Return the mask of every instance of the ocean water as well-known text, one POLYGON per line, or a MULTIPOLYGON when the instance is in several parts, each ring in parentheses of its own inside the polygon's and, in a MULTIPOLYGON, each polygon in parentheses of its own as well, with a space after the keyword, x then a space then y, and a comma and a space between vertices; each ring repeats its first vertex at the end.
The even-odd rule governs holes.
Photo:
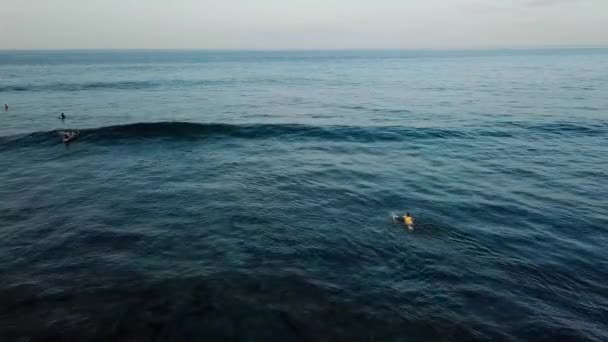
POLYGON ((10 106, 0 116, 0 341, 226 341, 608 341, 608 49, 553 50, 469 51, 215 52, 203 51, 0 51, 0 103, 10 106), (80 129, 80 139, 67 146, 59 141, 57 130, 80 129), (391 219, 409 210, 416 222, 413 232, 391 219))

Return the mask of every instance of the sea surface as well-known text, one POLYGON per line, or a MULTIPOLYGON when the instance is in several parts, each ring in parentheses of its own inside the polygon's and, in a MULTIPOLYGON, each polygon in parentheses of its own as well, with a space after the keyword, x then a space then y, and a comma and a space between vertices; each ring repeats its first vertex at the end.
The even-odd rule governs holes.
POLYGON ((0 105, 7 104, 10 110, 0 112, 0 341, 24 341, 608 341, 608 49, 529 49, 474 51, 297 51, 285 52, 187 51, 0 51, 0 105), (80 138, 67 146, 61 143, 57 131, 80 129, 80 138), (416 225, 411 231, 392 218, 409 211, 416 225))

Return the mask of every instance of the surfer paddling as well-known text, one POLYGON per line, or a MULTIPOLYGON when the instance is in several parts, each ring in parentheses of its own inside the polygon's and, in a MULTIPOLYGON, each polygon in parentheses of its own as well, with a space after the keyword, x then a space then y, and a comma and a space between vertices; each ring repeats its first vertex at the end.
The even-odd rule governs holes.
POLYGON ((393 217, 395 221, 399 221, 404 223, 408 228, 409 230, 413 230, 414 222, 413 217, 408 213, 410 212, 405 212, 407 213, 403 216, 395 216, 393 217))
POLYGON ((79 134, 79 132, 77 131, 64 131, 59 133, 62 138, 63 143, 68 144, 72 142, 78 138, 79 134))
POLYGON ((408 211, 405 216, 403 218, 405 225, 411 230, 413 230, 413 219, 411 215, 410 215, 408 211))

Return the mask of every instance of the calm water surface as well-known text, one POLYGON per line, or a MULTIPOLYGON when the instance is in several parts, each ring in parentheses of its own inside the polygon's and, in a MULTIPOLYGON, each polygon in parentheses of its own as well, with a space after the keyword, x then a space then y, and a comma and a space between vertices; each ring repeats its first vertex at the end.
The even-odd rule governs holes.
POLYGON ((0 116, 0 341, 258 340, 305 341, 607 341, 608 332, 608 49, 570 50, 456 51, 245 52, 161 51, 0 51, 0 102, 10 108, 0 116), (59 142, 56 130, 80 129, 81 139, 66 147, 59 142), (416 217, 414 232, 392 221, 392 216, 409 211, 416 217))

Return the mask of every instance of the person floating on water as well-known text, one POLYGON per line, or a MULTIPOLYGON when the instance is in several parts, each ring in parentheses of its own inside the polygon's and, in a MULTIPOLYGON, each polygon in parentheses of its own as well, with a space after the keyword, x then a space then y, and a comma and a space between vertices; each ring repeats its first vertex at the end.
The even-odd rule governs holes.
POLYGON ((60 118, 62 121, 66 119, 66 117, 64 113, 62 112, 60 116, 60 118))
POLYGON ((4 110, 7 111, 9 110, 9 108, 7 104, 4 104, 4 110))

